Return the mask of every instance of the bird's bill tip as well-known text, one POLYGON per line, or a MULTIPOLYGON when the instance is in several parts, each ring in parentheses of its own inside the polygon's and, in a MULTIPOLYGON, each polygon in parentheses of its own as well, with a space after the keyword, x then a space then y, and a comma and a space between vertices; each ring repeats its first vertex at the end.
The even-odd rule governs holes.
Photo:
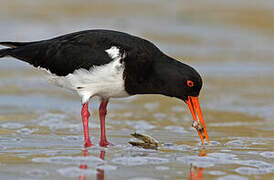
POLYGON ((204 137, 209 145, 209 138, 207 132, 206 126, 203 118, 200 106, 198 97, 190 96, 189 95, 187 100, 185 100, 185 101, 190 110, 191 113, 194 121, 193 127, 195 127, 198 133, 199 137, 200 137, 203 144, 205 146, 204 137), (197 117, 198 115, 198 119, 197 117))

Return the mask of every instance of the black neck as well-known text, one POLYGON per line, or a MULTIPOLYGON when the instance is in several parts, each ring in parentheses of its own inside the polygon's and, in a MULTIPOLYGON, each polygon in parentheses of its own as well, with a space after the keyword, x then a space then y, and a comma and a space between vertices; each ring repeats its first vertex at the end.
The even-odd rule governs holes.
POLYGON ((132 95, 139 94, 160 94, 168 96, 181 98, 182 92, 181 92, 183 85, 179 85, 182 83, 181 77, 182 79, 182 74, 189 66, 184 64, 165 55, 162 55, 156 59, 146 64, 141 67, 134 67, 136 66, 131 67, 131 65, 126 62, 125 77, 125 88, 128 93, 132 95))

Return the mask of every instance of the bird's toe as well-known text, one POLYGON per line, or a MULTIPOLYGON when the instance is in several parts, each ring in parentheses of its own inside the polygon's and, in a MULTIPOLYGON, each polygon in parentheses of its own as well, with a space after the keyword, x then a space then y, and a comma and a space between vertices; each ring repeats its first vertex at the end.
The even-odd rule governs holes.
POLYGON ((93 145, 90 140, 86 140, 88 141, 85 141, 84 146, 85 148, 89 147, 93 145))
POLYGON ((101 140, 99 144, 101 147, 108 147, 110 145, 114 145, 106 140, 101 140))

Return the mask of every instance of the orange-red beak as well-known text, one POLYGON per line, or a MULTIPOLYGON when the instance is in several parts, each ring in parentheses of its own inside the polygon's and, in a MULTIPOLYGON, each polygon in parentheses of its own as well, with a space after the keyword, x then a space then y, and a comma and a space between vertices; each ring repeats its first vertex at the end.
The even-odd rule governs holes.
POLYGON ((188 106, 190 110, 194 121, 196 122, 197 126, 194 127, 197 129, 198 134, 200 137, 203 144, 204 145, 205 145, 204 141, 204 137, 209 145, 209 138, 207 132, 206 127, 202 114, 200 106, 198 97, 189 96, 187 100, 185 101, 188 106), (198 120, 197 118, 198 115, 198 120), (197 117, 196 115, 197 113, 197 117))

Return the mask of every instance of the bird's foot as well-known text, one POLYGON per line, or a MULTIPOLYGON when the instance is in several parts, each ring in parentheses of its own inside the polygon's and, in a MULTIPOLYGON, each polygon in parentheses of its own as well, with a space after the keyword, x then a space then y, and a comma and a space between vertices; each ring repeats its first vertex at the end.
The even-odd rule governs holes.
POLYGON ((101 140, 99 144, 101 147, 107 147, 108 145, 112 145, 114 144, 110 143, 106 140, 101 140))
POLYGON ((89 147, 93 145, 89 139, 85 141, 84 146, 85 148, 89 147))

